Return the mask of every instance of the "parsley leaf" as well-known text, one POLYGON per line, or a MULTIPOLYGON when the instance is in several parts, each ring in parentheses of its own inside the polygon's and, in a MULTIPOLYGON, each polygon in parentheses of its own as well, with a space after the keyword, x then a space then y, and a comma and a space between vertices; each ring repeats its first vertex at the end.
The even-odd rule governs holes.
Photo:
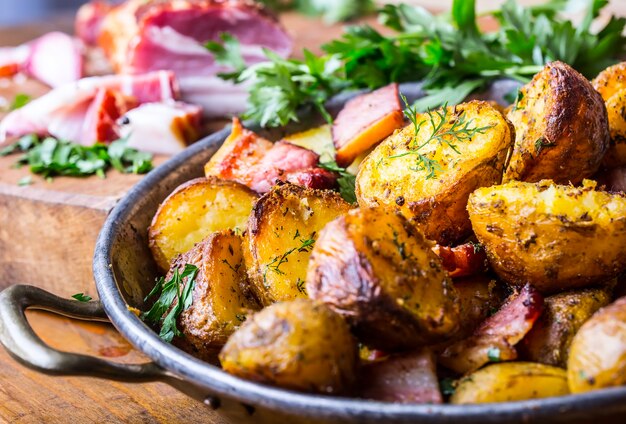
POLYGON ((439 384, 441 392, 444 396, 450 396, 454 394, 456 389, 455 386, 455 380, 451 378, 447 377, 439 380, 439 384))
POLYGON ((123 139, 115 141, 108 145, 97 143, 92 146, 84 146, 64 140, 47 137, 42 140, 35 135, 28 135, 21 138, 16 142, 0 150, 0 157, 19 152, 25 153, 18 159, 17 165, 28 165, 33 173, 40 174, 46 179, 55 176, 85 176, 94 174, 104 178, 106 169, 113 167, 120 172, 142 174, 152 170, 152 155, 126 146, 127 140, 123 139))
POLYGON ((181 274, 176 267, 170 280, 164 281, 163 276, 157 280, 154 287, 145 300, 159 293, 161 294, 150 310, 141 314, 141 318, 146 322, 157 325, 161 325, 159 337, 170 344, 175 335, 181 338, 182 334, 177 327, 177 320, 181 313, 188 309, 191 305, 193 301, 193 291, 198 270, 196 266, 190 264, 186 264, 181 274))
POLYGON ((355 191, 356 176, 337 164, 335 160, 325 162, 320 162, 318 166, 321 168, 329 171, 338 173, 340 175, 337 181, 339 187, 339 191, 344 200, 353 204, 357 202, 355 191))
MULTIPOLYGON (((626 18, 613 17, 595 33, 591 31, 592 24, 606 5, 607 0, 552 0, 540 5, 523 7, 514 0, 507 0, 500 9, 486 14, 500 22, 499 30, 483 34, 478 27, 474 0, 454 0, 450 14, 433 15, 421 7, 402 4, 384 6, 379 13, 379 20, 395 33, 384 34, 367 25, 349 27, 341 37, 323 46, 324 55, 316 56, 309 52, 304 52, 305 60, 283 59, 266 50, 267 61, 227 76, 239 83, 246 82, 251 87, 246 117, 266 126, 281 126, 298 119, 299 108, 316 108, 329 120, 323 103, 332 96, 347 89, 378 88, 392 82, 422 81, 426 95, 413 105, 421 112, 446 104, 458 104, 470 94, 485 87, 495 78, 512 78, 525 83, 549 61, 562 60, 590 78, 609 65, 617 62, 626 51, 626 18), (587 6, 583 21, 578 27, 561 15, 580 4, 587 6)), ((228 61, 234 69, 241 68, 235 41, 229 38, 224 41, 223 50, 215 46, 210 47, 218 59, 228 61)), ((317 0, 318 4, 334 2, 317 0)))
POLYGON ((92 300, 92 297, 83 293, 78 293, 71 296, 71 297, 81 302, 88 302, 92 300))

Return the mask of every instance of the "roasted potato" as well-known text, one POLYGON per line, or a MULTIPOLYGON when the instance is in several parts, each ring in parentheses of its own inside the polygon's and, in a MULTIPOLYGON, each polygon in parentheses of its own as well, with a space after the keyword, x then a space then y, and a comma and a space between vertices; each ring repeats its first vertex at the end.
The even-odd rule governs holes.
POLYGON ((567 371, 569 386, 572 393, 579 393, 602 388, 622 385, 626 384, 626 297, 622 297, 613 303, 597 311, 580 329, 574 337, 570 348, 567 366, 567 371))
POLYGON ((513 130, 502 114, 486 102, 474 101, 456 106, 415 116, 416 122, 395 133, 382 142, 361 164, 356 181, 356 194, 360 207, 374 207, 378 206, 401 211, 403 215, 422 230, 427 238, 446 246, 464 238, 472 231, 466 209, 468 195, 479 187, 500 183, 506 156, 513 139, 513 130))
POLYGON ((213 361, 228 338, 245 320, 248 312, 258 310, 259 306, 250 290, 243 258, 241 237, 229 229, 213 233, 188 252, 180 256, 173 262, 171 273, 174 268, 181 268, 188 264, 192 264, 198 267, 193 293, 193 303, 178 317, 178 326, 184 337, 174 339, 174 343, 195 356, 206 360, 213 361))
POLYGON ((336 150, 332 138, 331 127, 327 124, 297 133, 289 135, 283 138, 283 140, 295 145, 311 150, 318 154, 320 157, 320 161, 328 161, 334 159, 336 150))
POLYGON ((432 245, 400 215, 380 208, 353 210, 331 222, 322 230, 311 255, 307 276, 307 290, 310 297, 323 302, 345 317, 352 326, 359 339, 369 346, 388 351, 419 346, 427 343, 441 341, 455 331, 459 323, 459 314, 456 292, 439 259, 431 249, 432 245))
POLYGON ((249 317, 241 328, 232 335, 219 355, 223 369, 230 373, 247 379, 300 391, 334 394, 343 392, 352 385, 355 378, 358 355, 356 343, 343 319, 326 306, 307 299, 299 299, 295 301, 276 303, 249 317))
POLYGON ((256 204, 249 218, 245 240, 245 261, 254 292, 265 306, 278 301, 291 300, 300 297, 306 297, 305 280, 310 253, 321 229, 330 221, 352 208, 335 192, 308 189, 293 185, 287 184, 276 188, 262 197, 256 204))
POLYGON ((225 229, 236 229, 243 230, 257 195, 244 185, 211 177, 209 178, 199 178, 186 182, 174 190, 163 202, 158 209, 149 228, 149 245, 157 264, 163 271, 167 271, 171 262, 177 255, 188 251, 198 242, 213 232, 225 229))
POLYGON ((547 179, 538 183, 512 182, 503 185, 478 189, 469 198, 468 209, 474 232, 485 248, 492 267, 499 276, 508 283, 519 286, 529 282, 544 292, 554 292, 603 282, 616 276, 626 268, 626 196, 619 194, 612 194, 595 190, 596 182, 585 180, 582 187, 560 186, 547 179))
POLYGON ((543 179, 551 179, 558 183, 566 184, 570 183, 577 184, 597 171, 609 144, 609 129, 606 109, 603 99, 587 79, 568 65, 561 62, 551 62, 526 85, 520 91, 517 102, 508 115, 515 128, 515 144, 508 164, 504 173, 503 182, 514 180, 530 182, 537 182, 543 179))
POLYGON ((569 291, 546 297, 544 311, 520 345, 524 357, 531 361, 566 368, 570 344, 579 328, 600 308, 608 304, 611 300, 611 290, 607 288, 588 288, 569 291))
POLYGON ((547 365, 529 362, 509 362, 492 364, 465 377, 460 380, 450 400, 452 404, 489 403, 515 401, 561 396, 569 394, 566 372, 562 369, 547 365))
POLYGON ((623 114, 626 107, 626 61, 609 67, 603 71, 592 81, 592 85, 601 95, 604 100, 607 109, 610 135, 610 146, 604 157, 604 165, 610 168, 626 165, 626 116, 623 114))

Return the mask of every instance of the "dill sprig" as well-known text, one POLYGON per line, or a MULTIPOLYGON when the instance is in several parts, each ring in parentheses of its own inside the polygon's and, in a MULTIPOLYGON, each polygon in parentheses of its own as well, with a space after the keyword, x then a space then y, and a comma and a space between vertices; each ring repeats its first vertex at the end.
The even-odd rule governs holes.
POLYGON ((480 127, 472 126, 474 119, 467 119, 466 113, 462 112, 456 119, 450 119, 447 103, 441 108, 433 111, 429 110, 425 113, 427 119, 421 119, 416 109, 408 103, 406 97, 402 94, 402 99, 406 107, 403 113, 411 122, 414 129, 414 133, 409 144, 409 151, 390 156, 391 159, 412 155, 416 157, 416 165, 409 168, 413 171, 426 171, 426 179, 436 178, 437 172, 443 171, 441 165, 434 159, 427 156, 422 149, 435 141, 439 146, 446 145, 457 154, 461 154, 457 143, 468 141, 477 134, 483 134, 494 125, 489 125, 480 127), (420 132, 426 123, 430 123, 431 132, 425 141, 421 143, 418 142, 420 132))
POLYGON ((315 242, 314 235, 315 237, 315 233, 312 233, 310 237, 306 239, 300 239, 300 245, 296 247, 290 249, 286 251, 282 254, 275 257, 266 265, 264 270, 263 277, 264 285, 267 286, 267 275, 268 271, 271 271, 278 275, 284 275, 285 273, 280 268, 281 265, 288 262, 288 258, 292 253, 296 251, 301 252, 310 252, 315 242))

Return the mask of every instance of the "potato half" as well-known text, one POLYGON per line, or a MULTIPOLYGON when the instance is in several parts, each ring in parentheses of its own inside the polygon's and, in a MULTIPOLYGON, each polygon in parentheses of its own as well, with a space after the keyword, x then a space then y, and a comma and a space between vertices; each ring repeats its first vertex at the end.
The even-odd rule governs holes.
POLYGON ((389 351, 418 346, 447 338, 455 331, 459 323, 459 310, 456 292, 438 257, 432 251, 432 245, 399 214, 378 208, 354 210, 330 223, 321 232, 312 253, 307 276, 307 290, 311 298, 324 302, 347 319, 354 328, 358 338, 369 346, 389 351))
POLYGON ((348 211, 351 207, 339 194, 328 191, 309 189, 289 184, 285 184, 274 189, 258 200, 250 216, 245 239, 245 257, 249 275, 255 294, 265 306, 278 301, 291 300, 300 297, 306 297, 305 280, 310 253, 316 241, 319 231, 330 221, 348 211))
POLYGON ((588 288, 569 291, 553 295, 544 299, 544 310, 540 318, 535 323, 532 329, 526 336, 521 344, 524 357, 531 361, 565 368, 567 361, 570 345, 578 329, 600 308, 608 304, 611 300, 611 290, 607 288, 588 288))
POLYGON ((569 394, 566 372, 562 369, 551 366, 528 362, 510 362, 493 364, 475 372, 460 380, 450 400, 452 404, 488 403, 516 401, 561 396, 569 394))
POLYGON ((185 337, 175 339, 174 343, 193 355, 209 361, 215 360, 219 351, 229 337, 246 319, 246 315, 251 311, 258 310, 259 306, 250 290, 242 253, 241 237, 230 230, 223 230, 212 234, 185 254, 179 256, 174 262, 172 268, 178 267, 182 268, 187 264, 192 264, 198 267, 193 294, 193 301, 190 307, 181 314, 178 320, 178 327, 185 337))
POLYGON ((596 182, 585 180, 582 187, 562 186, 545 179, 538 183, 511 182, 503 185, 478 189, 469 197, 468 210, 474 231, 478 239, 485 247, 492 267, 502 279, 511 284, 520 286, 529 282, 543 292, 551 292, 600 283, 616 276, 626 268, 626 197, 595 190, 596 182))
POLYGON ((299 299, 295 301, 276 303, 249 317, 241 328, 232 335, 220 354, 220 359, 223 369, 232 374, 251 380, 297 390, 322 393, 341 393, 351 386, 356 376, 358 353, 356 343, 343 319, 326 306, 307 299, 299 299))
POLYGON ((240 184, 212 177, 208 178, 199 178, 186 182, 174 190, 162 203, 156 213, 149 228, 149 245, 158 266, 164 271, 168 270, 171 262, 177 255, 188 251, 197 243, 213 232, 225 229, 244 229, 246 222, 257 196, 254 192, 240 184))
POLYGON ((361 207, 374 207, 378 206, 401 211, 403 215, 422 230, 428 239, 447 245, 466 237, 471 230, 469 219, 465 208, 469 194, 479 187, 500 183, 506 157, 513 140, 513 129, 501 113, 485 102, 474 101, 416 116, 417 127, 411 124, 396 132, 385 140, 361 163, 356 182, 357 199, 361 207), (431 163, 433 168, 429 168, 425 163, 431 163))
POLYGON ((515 145, 508 165, 505 171, 503 181, 517 180, 531 182, 537 182, 543 179, 550 179, 563 184, 571 183, 576 184, 593 174, 598 168, 609 145, 609 131, 607 114, 603 99, 587 79, 568 65, 561 62, 551 62, 526 85, 520 91, 517 102, 507 116, 515 127, 515 145))
POLYGON ((603 163, 610 168, 626 165, 626 117, 624 112, 626 108, 626 61, 607 68, 598 75, 592 82, 593 86, 601 95, 604 100, 607 109, 611 142, 608 150, 605 155, 603 163))
POLYGON ((571 345, 567 364, 569 387, 574 394, 607 387, 619 386, 626 384, 626 297, 622 297, 613 303, 599 310, 583 325, 575 336, 571 345))

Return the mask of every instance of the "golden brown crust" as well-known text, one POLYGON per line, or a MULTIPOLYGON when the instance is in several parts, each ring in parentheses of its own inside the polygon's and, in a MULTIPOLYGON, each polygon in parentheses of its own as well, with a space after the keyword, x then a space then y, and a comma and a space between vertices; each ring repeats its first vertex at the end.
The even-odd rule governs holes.
POLYGON ((171 261, 179 254, 186 252, 205 237, 215 231, 237 228, 241 230, 245 227, 245 223, 257 195, 247 187, 237 183, 211 177, 193 179, 179 186, 162 202, 157 211, 148 230, 149 246, 159 268, 165 271, 169 269, 171 261))
MULTIPOLYGON (((444 245, 452 244, 468 236, 471 231, 471 225, 465 208, 469 194, 479 187, 492 185, 500 182, 507 155, 513 140, 513 130, 511 124, 487 102, 473 101, 445 109, 445 123, 439 131, 434 128, 428 114, 418 115, 419 133, 415 140, 415 128, 412 124, 396 132, 380 144, 361 164, 356 182, 356 194, 360 207, 383 207, 394 210, 400 210, 404 216, 420 228, 428 238, 444 245), (433 133, 442 134, 449 132, 452 125, 463 120, 471 128, 485 128, 482 132, 475 134, 468 139, 459 139, 449 135, 443 135, 442 141, 428 140, 433 133), (436 161, 440 168, 434 176, 429 176, 427 170, 416 167, 417 156, 410 151, 417 145, 425 144, 418 152, 436 161), (454 144, 455 148, 450 147, 447 143, 454 144)), ((441 120, 435 112, 430 112, 437 126, 441 120)))
POLYGON ((514 148, 503 178, 503 183, 513 180, 537 182, 543 179, 551 179, 560 184, 577 183, 590 176, 597 170, 608 148, 609 140, 608 119, 605 105, 601 97, 587 79, 568 65, 557 61, 549 64, 534 77, 532 81, 520 90, 520 99, 508 115, 515 128, 516 135, 514 148))
POLYGON ((626 269, 626 198, 620 195, 596 191, 594 182, 585 180, 582 188, 556 185, 551 181, 547 180, 536 184, 517 182, 479 189, 470 196, 468 209, 474 231, 479 241, 485 246, 491 266, 502 279, 512 285, 521 286, 529 282, 543 292, 552 292, 601 283, 616 276, 626 269))
POLYGON ((305 283, 306 271, 311 250, 319 232, 328 222, 349 210, 351 206, 336 193, 331 191, 310 189, 290 184, 283 184, 261 197, 254 207, 248 221, 244 253, 253 290, 264 306, 279 301, 291 300, 300 297, 306 297, 305 283))
POLYGON ((432 252, 430 243, 399 215, 379 208, 354 210, 328 224, 321 233, 312 254, 307 275, 307 290, 311 298, 324 302, 346 318, 361 341, 370 346, 385 350, 414 347, 430 342, 436 342, 448 338, 458 325, 458 307, 455 290, 442 266, 439 258, 432 252))
POLYGON ((356 343, 343 319, 326 306, 307 299, 299 299, 293 301, 276 303, 251 316, 238 331, 232 335, 220 354, 220 361, 225 371, 244 378, 281 387, 309 392, 339 394, 349 389, 355 379, 358 354, 356 343))

